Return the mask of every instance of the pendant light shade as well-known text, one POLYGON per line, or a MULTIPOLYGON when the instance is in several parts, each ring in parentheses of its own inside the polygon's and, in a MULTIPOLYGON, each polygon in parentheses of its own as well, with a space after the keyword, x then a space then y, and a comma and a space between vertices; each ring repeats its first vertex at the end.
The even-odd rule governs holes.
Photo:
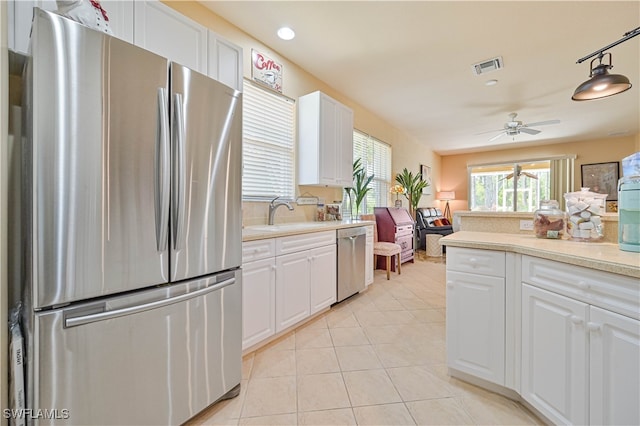
POLYGON ((596 59, 591 62, 591 66, 590 79, 584 82, 577 87, 572 97, 573 100, 578 101, 590 100, 602 98, 614 95, 630 89, 632 85, 627 77, 623 75, 609 74, 608 70, 612 68, 611 61, 611 53, 606 53, 609 57, 609 64, 602 64, 603 54, 597 58, 601 63, 594 68, 593 63, 596 59))
POLYGON ((621 93, 630 89, 633 85, 625 75, 609 74, 609 71, 612 67, 612 55, 606 51, 634 37, 640 35, 640 26, 634 29, 625 33, 622 38, 578 60, 577 63, 579 64, 597 55, 597 58, 593 59, 590 64, 590 79, 579 85, 574 92, 571 100, 580 101, 598 99, 607 97, 621 93), (609 63, 603 63, 603 60, 607 55, 609 59, 609 63), (594 67, 594 63, 597 59, 599 61, 598 65, 594 67))

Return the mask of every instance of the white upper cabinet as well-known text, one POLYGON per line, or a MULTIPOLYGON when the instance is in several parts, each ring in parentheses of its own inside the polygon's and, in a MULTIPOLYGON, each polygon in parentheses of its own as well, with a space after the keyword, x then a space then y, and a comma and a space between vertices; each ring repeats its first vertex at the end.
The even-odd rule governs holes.
POLYGON ((353 138, 353 111, 340 103, 321 92, 314 92, 299 98, 298 105, 298 185, 320 185, 346 187, 352 186, 353 138))
MULTIPOLYGON (((45 10, 53 11, 57 10, 57 5, 55 0, 12 0, 7 3, 8 7, 8 42, 9 48, 17 52, 23 53, 27 53, 29 44, 33 14, 33 8, 38 7, 45 10)), ((115 36, 131 43, 133 42, 133 26, 134 6, 133 1, 103 0, 101 3, 102 7, 106 10, 109 18, 109 24, 115 36)))
POLYGON ((212 31, 208 31, 208 75, 212 78, 217 80, 228 86, 242 92, 243 78, 243 52, 242 48, 221 37, 212 31))
POLYGON ((33 15, 33 8, 38 7, 46 10, 55 11, 57 7, 55 0, 15 0, 7 2, 8 10, 8 15, 7 19, 8 27, 8 48, 20 53, 26 54, 28 51, 33 15))
POLYGON ((133 43, 134 37, 134 6, 133 1, 107 0, 103 0, 101 3, 102 7, 106 10, 109 18, 109 24, 115 36, 130 43, 133 43))
POLYGON ((134 44, 144 48, 203 74, 207 74, 207 28, 195 22, 167 6, 155 0, 134 1, 134 44))

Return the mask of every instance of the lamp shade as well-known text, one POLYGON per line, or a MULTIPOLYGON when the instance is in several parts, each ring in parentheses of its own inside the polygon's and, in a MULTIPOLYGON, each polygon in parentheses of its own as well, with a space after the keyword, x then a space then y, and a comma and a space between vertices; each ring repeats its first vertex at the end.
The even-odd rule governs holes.
POLYGON ((573 100, 578 101, 590 100, 602 98, 618 94, 630 89, 632 85, 626 76, 607 73, 611 65, 601 64, 592 69, 593 77, 579 85, 576 89, 572 97, 573 100))
POLYGON ((437 192, 436 197, 436 199, 441 200, 451 200, 455 199, 455 192, 453 191, 443 191, 441 192, 437 192))

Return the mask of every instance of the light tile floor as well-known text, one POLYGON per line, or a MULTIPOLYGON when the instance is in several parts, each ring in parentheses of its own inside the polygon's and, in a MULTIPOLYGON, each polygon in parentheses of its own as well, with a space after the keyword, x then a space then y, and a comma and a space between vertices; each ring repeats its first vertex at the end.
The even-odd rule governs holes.
POLYGON ((335 306, 328 312, 251 354, 243 358, 243 376, 240 395, 236 398, 218 403, 190 421, 189 425, 381 425, 488 424, 517 425, 544 424, 521 404, 448 376, 446 365, 445 324, 445 265, 443 259, 426 257, 420 251, 416 262, 403 265, 401 275, 394 274, 388 282, 385 271, 375 272, 375 281, 368 290, 335 306))

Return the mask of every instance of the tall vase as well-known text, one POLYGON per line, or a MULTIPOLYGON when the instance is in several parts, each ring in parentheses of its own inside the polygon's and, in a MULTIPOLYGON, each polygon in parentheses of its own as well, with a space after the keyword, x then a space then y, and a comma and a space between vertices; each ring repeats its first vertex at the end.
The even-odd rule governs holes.
POLYGON ((401 208, 402 206, 402 199, 401 201, 397 195, 397 197, 395 203, 395 207, 397 208, 401 208))

